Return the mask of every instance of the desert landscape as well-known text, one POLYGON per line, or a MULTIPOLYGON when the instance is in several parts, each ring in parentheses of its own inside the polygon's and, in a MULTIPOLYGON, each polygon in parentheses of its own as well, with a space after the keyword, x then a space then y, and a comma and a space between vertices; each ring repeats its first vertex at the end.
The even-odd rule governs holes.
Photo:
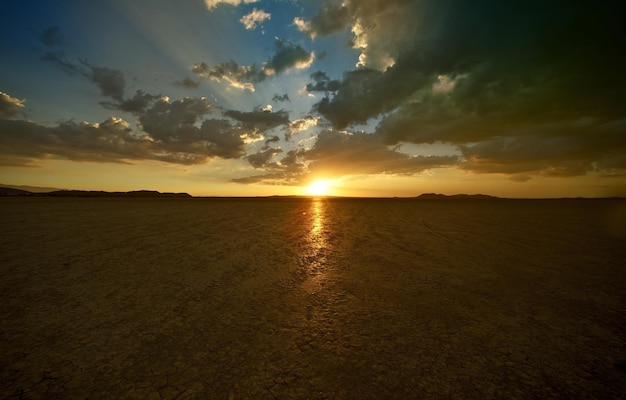
POLYGON ((0 197, 0 296, 0 397, 7 399, 442 399, 620 399, 626 395, 626 201, 618 199, 563 199, 559 200, 290 198, 124 198, 0 197))

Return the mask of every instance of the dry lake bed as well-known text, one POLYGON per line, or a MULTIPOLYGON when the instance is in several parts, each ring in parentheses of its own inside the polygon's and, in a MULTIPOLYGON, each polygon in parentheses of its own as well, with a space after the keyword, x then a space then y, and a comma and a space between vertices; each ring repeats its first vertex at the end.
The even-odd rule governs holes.
POLYGON ((0 398, 17 399, 505 399, 623 399, 626 392, 626 200, 461 200, 278 198, 225 199, 41 198, 0 198, 0 398))

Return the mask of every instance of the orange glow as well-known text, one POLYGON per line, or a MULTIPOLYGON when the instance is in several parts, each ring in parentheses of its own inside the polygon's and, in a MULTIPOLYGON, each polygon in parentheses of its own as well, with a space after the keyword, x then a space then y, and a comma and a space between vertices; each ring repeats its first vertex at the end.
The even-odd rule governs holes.
POLYGON ((328 182, 323 180, 317 180, 310 184, 308 188, 309 192, 313 195, 319 196, 323 195, 327 192, 328 188, 328 182))

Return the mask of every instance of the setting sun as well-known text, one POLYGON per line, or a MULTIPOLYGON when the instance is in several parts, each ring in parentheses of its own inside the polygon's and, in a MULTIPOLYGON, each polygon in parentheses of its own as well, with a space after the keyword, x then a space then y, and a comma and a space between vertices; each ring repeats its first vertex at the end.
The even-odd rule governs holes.
POLYGON ((327 182, 322 180, 317 180, 319 181, 315 181, 309 185, 308 189, 311 194, 316 195, 324 195, 326 192, 328 188, 328 184, 327 182))

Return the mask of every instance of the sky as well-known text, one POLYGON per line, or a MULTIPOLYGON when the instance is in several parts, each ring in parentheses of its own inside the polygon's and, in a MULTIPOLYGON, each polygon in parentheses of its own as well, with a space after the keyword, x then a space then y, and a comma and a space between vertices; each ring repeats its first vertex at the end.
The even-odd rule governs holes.
POLYGON ((620 0, 564 1, 438 0, 105 0, 2 0, 0 10, 0 184, 91 190, 127 191, 143 189, 206 196, 300 195, 315 180, 325 180, 329 194, 344 196, 414 196, 424 193, 483 193, 506 197, 577 197, 626 196, 626 3, 620 0))

